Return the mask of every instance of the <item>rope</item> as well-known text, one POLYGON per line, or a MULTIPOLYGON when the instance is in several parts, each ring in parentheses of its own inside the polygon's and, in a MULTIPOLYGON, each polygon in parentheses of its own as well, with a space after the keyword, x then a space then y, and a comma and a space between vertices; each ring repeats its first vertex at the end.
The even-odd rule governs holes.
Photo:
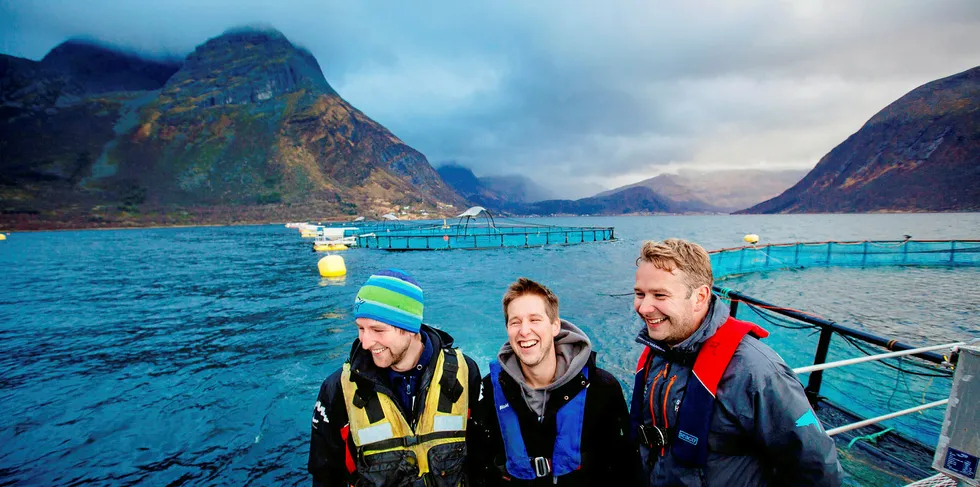
POLYGON ((853 438, 848 444, 847 449, 850 450, 854 443, 860 440, 866 440, 870 442, 876 443, 878 438, 889 432, 893 431, 895 428, 889 427, 879 432, 853 438))

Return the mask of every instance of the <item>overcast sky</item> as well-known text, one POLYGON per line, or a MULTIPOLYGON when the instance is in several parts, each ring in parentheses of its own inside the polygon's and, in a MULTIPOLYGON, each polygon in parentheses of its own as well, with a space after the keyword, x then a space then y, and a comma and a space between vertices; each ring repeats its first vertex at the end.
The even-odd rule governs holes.
POLYGON ((806 169, 886 105, 921 84, 980 65, 980 0, 717 1, 551 1, 409 1, 169 0, 165 2, 90 0, 0 0, 0 52, 36 60, 68 37, 84 36, 148 54, 184 56, 203 41, 237 25, 261 23, 274 27, 316 56, 328 81, 348 101, 427 156, 434 166, 454 160, 481 175, 521 173, 572 198, 684 168, 706 170, 733 168, 806 169))

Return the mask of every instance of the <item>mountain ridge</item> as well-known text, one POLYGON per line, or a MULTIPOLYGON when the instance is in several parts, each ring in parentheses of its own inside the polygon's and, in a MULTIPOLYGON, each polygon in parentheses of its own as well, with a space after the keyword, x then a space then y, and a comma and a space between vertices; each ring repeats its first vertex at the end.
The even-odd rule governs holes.
POLYGON ((919 211, 980 211, 980 119, 980 66, 965 71, 921 85, 882 109, 868 120, 859 130, 828 152, 804 178, 781 194, 739 213, 785 213, 919 211))
POLYGON ((188 223, 217 223, 335 217, 358 214, 373 216, 409 207, 411 213, 451 214, 455 207, 469 204, 443 182, 424 156, 342 99, 324 78, 317 60, 305 50, 294 46, 277 30, 232 29, 199 45, 161 86, 123 86, 126 90, 102 90, 96 71, 81 80, 73 66, 72 51, 82 59, 120 57, 83 44, 63 43, 46 56, 69 68, 50 69, 42 63, 9 56, 0 59, 0 81, 4 89, 0 101, 0 118, 5 156, 0 165, 0 226, 52 228, 188 223), (197 210, 214 207, 214 212, 197 210))

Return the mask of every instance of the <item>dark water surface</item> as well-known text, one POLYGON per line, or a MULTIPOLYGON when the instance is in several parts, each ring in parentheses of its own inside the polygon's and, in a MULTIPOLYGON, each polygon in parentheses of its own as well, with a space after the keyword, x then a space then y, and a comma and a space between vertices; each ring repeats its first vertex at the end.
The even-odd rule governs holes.
MULTIPOLYGON (((350 275, 340 283, 319 278, 309 241, 281 225, 103 231, 14 233, 0 247, 0 485, 216 485, 307 485, 305 469, 312 408, 320 382, 342 363, 356 334, 349 308, 359 285, 376 269, 396 266, 414 274, 425 291, 425 321, 450 332, 483 369, 505 338, 499 301, 508 282, 525 275, 553 287, 561 300, 561 315, 583 328, 594 340, 600 363, 627 384, 639 352, 631 296, 611 296, 631 292, 636 254, 642 240, 681 237, 696 240, 709 249, 740 245, 744 233, 759 233, 765 242, 919 238, 980 238, 980 214, 919 214, 913 215, 687 216, 540 219, 535 222, 616 226, 617 242, 533 249, 394 253, 362 249, 343 252, 350 275)), ((979 269, 818 269, 751 275, 724 284, 771 302, 801 309, 911 343, 934 344, 980 334, 979 269)), ((857 373, 828 373, 826 393, 865 414, 883 414, 885 406, 907 406, 947 395, 949 380, 909 380, 890 368, 867 366, 857 373)), ((774 333, 769 342, 795 367, 811 362, 816 336, 766 326, 774 333)), ((924 441, 935 442, 941 411, 896 422, 896 427, 924 441)), ((860 352, 835 343, 833 357, 851 357, 860 352)))

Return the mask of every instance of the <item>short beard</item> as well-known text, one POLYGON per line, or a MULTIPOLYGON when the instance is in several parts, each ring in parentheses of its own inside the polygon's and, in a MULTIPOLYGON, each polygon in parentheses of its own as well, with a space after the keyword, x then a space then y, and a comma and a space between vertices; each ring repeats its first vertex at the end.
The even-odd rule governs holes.
MULTIPOLYGON (((540 356, 539 360, 535 363, 531 364, 520 361, 526 367, 534 367, 542 363, 549 355, 553 353, 554 347, 554 343, 553 341, 548 345, 548 349, 542 348, 543 352, 540 356)), ((519 360, 521 360, 521 355, 515 353, 519 360)))

